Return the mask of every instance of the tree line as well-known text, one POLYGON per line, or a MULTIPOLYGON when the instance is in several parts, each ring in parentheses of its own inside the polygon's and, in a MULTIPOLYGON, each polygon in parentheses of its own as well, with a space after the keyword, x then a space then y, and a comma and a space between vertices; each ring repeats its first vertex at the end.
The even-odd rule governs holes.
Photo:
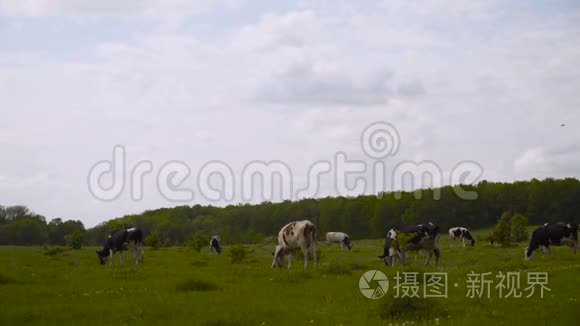
POLYGON ((531 225, 549 222, 578 222, 580 213, 580 181, 574 178, 558 179, 549 178, 542 180, 519 181, 511 183, 482 181, 476 185, 461 186, 464 190, 477 192, 476 200, 464 200, 458 197, 452 186, 422 190, 420 199, 417 192, 404 192, 396 194, 391 192, 353 197, 331 197, 274 203, 246 204, 229 205, 224 207, 195 205, 156 209, 112 219, 86 230, 81 221, 56 219, 50 221, 22 206, 0 207, 0 245, 33 245, 46 244, 67 245, 67 236, 75 233, 74 240, 85 245, 101 245, 112 230, 124 227, 141 227, 154 241, 156 246, 166 246, 183 245, 193 240, 195 236, 217 234, 227 243, 255 243, 274 239, 281 227, 292 220, 310 219, 318 226, 319 239, 327 231, 345 231, 354 239, 383 237, 389 228, 397 225, 430 222, 438 224, 444 230, 454 226, 463 226, 473 229, 493 227, 504 213, 511 215, 524 215, 531 225), (441 194, 439 199, 433 196, 434 191, 441 194))

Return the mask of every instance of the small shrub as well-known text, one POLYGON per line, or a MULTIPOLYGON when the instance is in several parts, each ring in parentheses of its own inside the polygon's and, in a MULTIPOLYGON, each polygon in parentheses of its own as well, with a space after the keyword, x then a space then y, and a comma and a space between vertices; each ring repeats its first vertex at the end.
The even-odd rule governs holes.
POLYGON ((350 269, 354 271, 355 271, 366 270, 364 271, 371 269, 368 266, 360 264, 354 263, 356 264, 352 264, 350 269))
POLYGON ((331 262, 328 266, 324 268, 324 271, 330 274, 343 275, 347 275, 351 274, 351 269, 347 266, 344 264, 339 263, 335 262, 331 262))
POLYGON ((528 236, 527 228, 528 218, 520 214, 512 214, 512 212, 506 211, 502 215, 494 228, 493 233, 489 238, 503 246, 509 246, 513 242, 518 242, 527 240, 528 236))
POLYGON ((427 320, 436 318, 447 315, 448 313, 445 307, 438 304, 435 300, 424 298, 411 298, 407 297, 405 298, 398 298, 386 301, 381 307, 380 316, 383 320, 427 320))
POLYGON ((198 267, 204 267, 208 266, 208 262, 205 260, 196 260, 191 263, 191 266, 198 267))
POLYGON ((215 284, 211 282, 198 280, 187 280, 177 284, 176 289, 179 292, 191 292, 208 291, 217 290, 219 287, 215 284))
POLYGON ((497 242, 503 246, 509 246, 512 240, 511 233, 511 226, 510 221, 512 214, 511 212, 504 212, 495 226, 493 232, 493 241, 497 242))
POLYGON ((243 325, 241 322, 237 321, 218 320, 214 320, 212 321, 208 321, 206 324, 206 326, 234 326, 243 325))
POLYGON ((74 250, 80 250, 82 247, 83 239, 83 235, 81 231, 77 230, 72 233, 68 235, 65 236, 65 240, 68 247, 72 248, 74 250))
POLYGON ((13 284, 18 283, 17 281, 10 277, 6 276, 2 274, 0 274, 0 285, 9 284, 13 284))
POLYGON ((203 247, 209 246, 210 236, 210 235, 204 232, 199 232, 194 235, 195 236, 186 243, 187 247, 192 249, 197 252, 200 252, 203 247))
POLYGON ((248 249, 244 246, 239 245, 231 248, 228 253, 229 256, 232 264, 236 264, 241 263, 250 255, 252 251, 248 249))
POLYGON ((528 239, 527 224, 528 226, 528 218, 520 214, 516 214, 510 219, 511 227, 511 236, 514 242, 519 242, 524 241, 528 239))
POLYGON ((53 247, 45 246, 44 249, 44 254, 48 256, 53 256, 60 255, 67 251, 68 250, 64 247, 54 246, 53 247))
POLYGON ((154 231, 146 237, 145 241, 145 245, 150 247, 154 250, 158 250, 161 246, 161 242, 158 233, 155 231, 154 231))

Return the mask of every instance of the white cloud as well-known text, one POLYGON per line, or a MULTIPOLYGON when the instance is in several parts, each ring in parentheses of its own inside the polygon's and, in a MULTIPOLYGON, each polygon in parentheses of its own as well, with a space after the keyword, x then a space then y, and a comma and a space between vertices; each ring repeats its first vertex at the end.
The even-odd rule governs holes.
POLYGON ((233 8, 238 7, 242 0, 227 0, 223 1, 207 0, 198 0, 194 1, 182 0, 104 0, 94 1, 90 0, 86 1, 70 0, 24 0, 18 1, 4 0, 0 0, 0 14, 8 16, 31 16, 35 17, 46 16, 88 16, 111 15, 117 16, 126 15, 139 15, 150 16, 173 15, 192 15, 206 12, 215 6, 222 6, 226 8, 233 8))
POLYGON ((448 16, 466 16, 472 18, 489 18, 500 11, 497 7, 499 1, 491 0, 474 0, 470 1, 454 0, 382 0, 380 3, 383 8, 389 11, 410 13, 418 15, 427 16, 441 15, 448 16))
MULTIPOLYGON (((112 2, 24 1, 0 1, 0 15, 12 16, 29 47, 0 48, 0 150, 3 154, 0 195, 6 203, 25 203, 45 215, 79 217, 92 225, 107 218, 144 209, 173 205, 154 193, 154 181, 149 181, 144 202, 134 203, 126 196, 108 205, 91 199, 85 183, 89 166, 109 157, 114 144, 125 144, 130 165, 142 159, 152 160, 156 166, 169 160, 182 160, 190 164, 194 175, 204 162, 218 159, 230 163, 236 171, 252 160, 283 160, 303 179, 308 165, 319 159, 331 159, 335 151, 346 151, 351 159, 366 159, 360 148, 360 132, 372 121, 388 121, 396 126, 401 136, 401 150, 389 165, 399 160, 434 160, 447 172, 460 160, 475 160, 485 167, 485 179, 504 180, 544 176, 577 176, 577 147, 552 147, 578 138, 580 76, 574 68, 579 64, 580 52, 577 15, 573 12, 550 16, 513 12, 496 3, 439 1, 401 2, 379 11, 362 3, 348 5, 329 3, 328 11, 313 9, 306 3, 302 9, 287 9, 270 5, 264 10, 227 21, 210 8, 231 5, 220 2, 209 5, 177 1, 112 2), (146 33, 133 26, 127 37, 102 36, 81 45, 79 35, 66 33, 78 26, 60 16, 80 18, 88 16, 115 16, 122 21, 136 16, 161 18, 146 33), (35 48, 34 27, 19 16, 51 16, 64 23, 62 34, 74 55, 65 56, 55 48, 35 48), (181 16, 172 28, 163 28, 174 14, 181 16), (208 15, 203 22, 187 17, 197 13, 208 15), (492 24, 478 25, 475 18, 492 19, 492 24), (17 180, 35 180, 36 184, 19 182, 27 187, 16 187, 17 180), (493 20, 498 9, 507 20, 493 20), (35 179, 26 176, 47 176, 35 179)), ((95 24, 92 28, 115 28, 119 20, 112 20, 113 27, 95 24)), ((332 189, 326 187, 323 194, 332 194, 332 189)))
POLYGON ((540 147, 532 148, 524 152, 519 158, 514 161, 514 168, 517 174, 521 177, 527 178, 556 177, 580 177, 580 138, 568 146, 564 146, 548 148, 540 147))

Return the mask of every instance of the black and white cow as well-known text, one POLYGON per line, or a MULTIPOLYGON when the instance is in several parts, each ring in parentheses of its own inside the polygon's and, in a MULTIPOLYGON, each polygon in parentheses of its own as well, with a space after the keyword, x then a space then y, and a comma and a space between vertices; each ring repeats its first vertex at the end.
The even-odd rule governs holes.
POLYGON ((291 261, 292 253, 300 248, 304 256, 304 268, 306 268, 308 264, 308 257, 312 256, 316 268, 318 266, 316 240, 316 227, 310 220, 304 220, 287 224, 281 229, 278 235, 278 243, 273 254, 272 268, 277 267, 282 268, 284 259, 284 257, 288 256, 288 268, 290 269, 292 265, 291 261))
POLYGON ((109 261, 112 265, 114 253, 119 252, 120 254, 120 261, 123 262, 123 251, 127 250, 127 245, 131 246, 136 265, 143 262, 143 233, 141 229, 137 228, 131 228, 129 229, 123 229, 114 231, 107 239, 102 250, 97 252, 98 257, 101 264, 105 264, 108 257, 109 261))
POLYGON ((448 234, 449 232, 450 239, 453 241, 460 238, 464 247, 466 246, 466 240, 471 242, 471 246, 474 246, 475 242, 475 241, 468 228, 462 227, 455 227, 450 229, 449 228, 448 234))
POLYGON ((578 225, 573 223, 569 224, 559 223, 547 223, 535 229, 532 234, 529 246, 525 251, 525 260, 530 260, 535 250, 541 247, 544 252, 551 252, 550 245, 560 246, 561 245, 566 245, 572 247, 575 255, 578 247, 578 225))
POLYGON ((327 245, 331 245, 331 244, 335 243, 339 244, 341 249, 346 248, 349 250, 353 249, 352 248, 352 242, 348 234, 341 232, 327 232, 326 235, 326 241, 327 245))
POLYGON ((221 239, 219 236, 215 235, 211 238, 209 245, 210 247, 210 253, 212 252, 216 252, 217 254, 221 254, 222 250, 221 246, 220 245, 221 239))
POLYGON ((424 265, 428 265, 433 255, 435 255, 436 261, 435 263, 438 264, 440 256, 440 251, 438 243, 439 233, 439 227, 431 222, 427 224, 422 224, 406 226, 399 228, 393 228, 388 231, 386 236, 383 255, 377 256, 385 261, 386 266, 392 266, 398 258, 402 265, 406 263, 406 252, 413 251, 417 252, 421 250, 425 251, 429 254, 424 265))

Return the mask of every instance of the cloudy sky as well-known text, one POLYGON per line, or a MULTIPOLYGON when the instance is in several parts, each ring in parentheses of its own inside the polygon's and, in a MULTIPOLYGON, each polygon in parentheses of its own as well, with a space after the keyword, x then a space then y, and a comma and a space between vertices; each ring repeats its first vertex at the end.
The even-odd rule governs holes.
MULTIPOLYGON (((352 159, 372 160, 364 155, 359 141, 364 127, 376 121, 387 121, 398 130, 400 141, 398 155, 389 158, 389 167, 402 160, 436 162, 447 176, 456 163, 469 159, 484 167, 483 179, 508 181, 550 177, 580 177, 580 5, 575 1, 454 1, 450 0, 298 1, 293 5, 266 0, 99 0, 0 0, 0 205, 22 204, 50 218, 81 219, 88 227, 110 218, 153 208, 179 205, 164 198, 156 188, 156 172, 167 162, 177 160, 188 163, 192 172, 187 182, 194 191, 194 199, 186 204, 207 203, 194 188, 196 173, 207 162, 218 159, 230 165, 237 175, 248 162, 278 160, 291 167, 296 184, 305 183, 308 167, 318 160, 332 160, 339 150, 352 159), (115 200, 106 203, 91 196, 86 180, 90 169, 97 162, 111 159, 115 144, 125 147, 127 172, 140 160, 151 160, 154 172, 144 177, 143 199, 136 202, 126 190, 115 200)), ((323 181, 318 196, 333 195, 333 188, 323 181)))

